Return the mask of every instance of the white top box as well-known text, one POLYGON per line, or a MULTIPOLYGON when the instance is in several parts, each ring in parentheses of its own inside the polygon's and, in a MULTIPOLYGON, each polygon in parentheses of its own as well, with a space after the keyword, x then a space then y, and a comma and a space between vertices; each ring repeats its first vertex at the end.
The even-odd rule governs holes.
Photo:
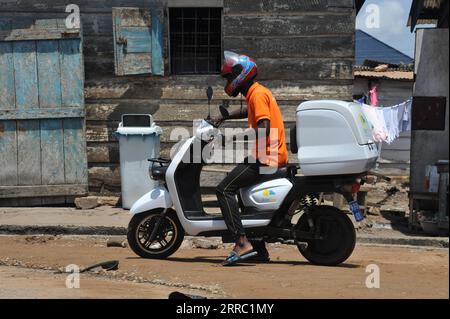
POLYGON ((375 166, 378 155, 378 150, 372 138, 371 126, 364 116, 359 105, 351 102, 328 100, 318 100, 301 103, 298 107, 296 114, 296 134, 298 149, 298 158, 300 165, 301 173, 307 176, 326 175, 336 175, 357 174, 367 172, 375 166))

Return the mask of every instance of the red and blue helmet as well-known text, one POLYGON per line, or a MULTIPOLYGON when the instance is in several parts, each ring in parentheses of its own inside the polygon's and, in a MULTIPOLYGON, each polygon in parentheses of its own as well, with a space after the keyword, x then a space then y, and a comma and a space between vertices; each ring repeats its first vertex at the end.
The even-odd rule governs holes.
POLYGON ((232 97, 236 97, 240 93, 242 88, 248 83, 254 79, 257 75, 257 66, 253 59, 245 55, 239 55, 235 53, 228 51, 224 51, 224 62, 222 67, 221 76, 227 79, 227 83, 225 87, 225 91, 228 95, 232 97))

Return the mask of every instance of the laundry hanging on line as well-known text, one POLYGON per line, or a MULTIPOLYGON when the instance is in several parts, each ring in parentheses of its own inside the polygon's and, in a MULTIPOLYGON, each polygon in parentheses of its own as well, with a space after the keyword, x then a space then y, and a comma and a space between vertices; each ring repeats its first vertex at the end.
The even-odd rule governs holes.
POLYGON ((383 141, 390 144, 397 138, 399 137, 400 133, 411 130, 411 116, 412 98, 402 103, 393 106, 385 107, 376 107, 358 102, 361 106, 363 113, 372 126, 373 136, 374 140, 378 142, 383 141))
POLYGON ((377 88, 375 85, 369 90, 370 101, 370 105, 373 106, 378 106, 377 88))

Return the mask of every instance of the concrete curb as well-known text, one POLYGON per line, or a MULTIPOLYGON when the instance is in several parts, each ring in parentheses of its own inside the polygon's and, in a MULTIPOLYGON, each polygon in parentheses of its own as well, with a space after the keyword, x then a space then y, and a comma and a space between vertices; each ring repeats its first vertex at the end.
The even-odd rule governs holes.
POLYGON ((127 235, 127 228, 123 227, 103 226, 34 226, 10 225, 0 225, 0 234, 5 235, 39 235, 37 234, 46 235, 108 235, 112 236, 121 235, 127 235))
MULTIPOLYGON (((118 236, 125 236, 128 230, 124 227, 100 226, 32 226, 10 225, 0 225, 0 235, 95 235, 118 236)), ((377 237, 361 235, 357 235, 357 243, 366 244, 376 244, 400 246, 417 246, 426 247, 449 248, 449 239, 441 237, 377 237)))
POLYGON ((376 237, 372 237, 358 236, 357 239, 357 243, 370 244, 396 245, 401 246, 417 246, 426 247, 445 248, 449 248, 449 239, 440 237, 432 238, 434 237, 376 237))

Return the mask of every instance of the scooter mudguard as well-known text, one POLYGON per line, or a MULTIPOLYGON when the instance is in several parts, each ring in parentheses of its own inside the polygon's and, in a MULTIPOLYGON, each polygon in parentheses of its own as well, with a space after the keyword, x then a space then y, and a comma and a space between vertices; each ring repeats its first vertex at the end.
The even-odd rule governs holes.
POLYGON ((165 187, 159 186, 144 195, 137 201, 133 205, 130 210, 130 214, 133 215, 160 208, 164 209, 172 207, 173 204, 170 195, 168 191, 165 187))

